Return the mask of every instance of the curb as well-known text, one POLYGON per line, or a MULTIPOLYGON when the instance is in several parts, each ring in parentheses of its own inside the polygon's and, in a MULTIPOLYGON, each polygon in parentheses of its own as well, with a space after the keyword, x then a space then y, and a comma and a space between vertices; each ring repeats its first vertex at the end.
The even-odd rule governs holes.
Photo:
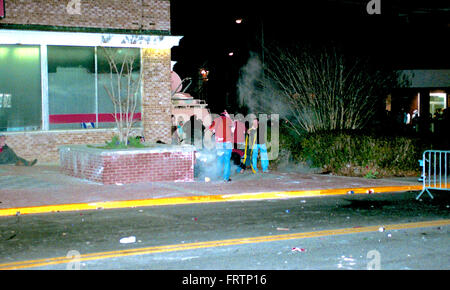
POLYGON ((265 192, 255 193, 242 193, 234 194, 212 195, 199 196, 177 197, 149 199, 98 202, 51 205, 0 209, 0 216, 10 216, 28 214, 50 213, 55 212, 65 212, 85 210, 92 210, 113 209, 142 207, 172 205, 193 204, 254 200, 279 199, 306 197, 341 195, 351 194, 373 194, 387 192, 396 192, 415 191, 422 190, 422 185, 414 186, 394 186, 350 188, 328 189, 293 191, 265 192))

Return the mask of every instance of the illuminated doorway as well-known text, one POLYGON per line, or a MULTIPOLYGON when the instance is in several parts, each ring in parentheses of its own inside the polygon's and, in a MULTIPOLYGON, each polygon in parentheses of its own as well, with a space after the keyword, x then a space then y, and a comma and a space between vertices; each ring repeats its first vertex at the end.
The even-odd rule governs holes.
POLYGON ((443 114, 443 112, 447 107, 447 95, 445 91, 439 90, 435 90, 437 91, 431 91, 430 94, 430 114, 434 117, 438 117, 438 116, 443 114))

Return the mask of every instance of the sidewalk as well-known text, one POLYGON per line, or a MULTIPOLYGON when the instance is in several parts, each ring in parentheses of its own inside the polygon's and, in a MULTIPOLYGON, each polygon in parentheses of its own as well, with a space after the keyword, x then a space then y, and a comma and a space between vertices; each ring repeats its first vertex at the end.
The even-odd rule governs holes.
POLYGON ((230 183, 215 181, 206 182, 202 179, 187 183, 161 182, 120 185, 104 185, 68 176, 61 173, 58 165, 37 165, 33 167, 23 167, 11 165, 0 165, 0 216, 8 216, 18 214, 41 213, 48 212, 147 206, 191 203, 283 198, 346 194, 351 190, 356 194, 367 194, 368 190, 373 189, 374 194, 382 192, 397 192, 422 189, 421 184, 414 178, 372 179, 292 172, 278 172, 253 174, 249 172, 242 174, 234 174, 230 183))

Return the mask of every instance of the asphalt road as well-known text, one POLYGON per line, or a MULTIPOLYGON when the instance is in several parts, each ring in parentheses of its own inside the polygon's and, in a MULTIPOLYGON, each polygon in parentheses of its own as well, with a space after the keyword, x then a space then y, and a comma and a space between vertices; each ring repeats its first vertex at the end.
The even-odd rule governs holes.
POLYGON ((426 197, 419 201, 414 200, 417 192, 296 198, 281 200, 250 201, 134 208, 115 210, 100 210, 0 217, 0 269, 129 269, 239 270, 369 269, 450 269, 450 237, 449 233, 450 199, 448 192, 436 193, 434 201, 426 197), (136 241, 132 243, 120 243, 123 237, 135 237, 136 241))

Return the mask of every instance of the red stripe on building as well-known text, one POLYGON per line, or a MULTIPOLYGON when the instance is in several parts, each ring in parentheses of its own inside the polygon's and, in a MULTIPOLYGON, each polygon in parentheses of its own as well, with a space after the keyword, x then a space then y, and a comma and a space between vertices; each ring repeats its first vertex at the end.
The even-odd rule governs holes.
POLYGON ((5 13, 4 0, 0 0, 0 18, 4 18, 5 17, 5 13))
MULTIPOLYGON (((78 123, 87 123, 96 122, 96 114, 60 114, 56 115, 49 115, 49 121, 51 124, 55 124, 78 123)), ((115 122, 114 114, 110 113, 104 113, 102 114, 98 114, 98 122, 100 123, 115 122)), ((141 113, 134 113, 133 120, 141 121, 141 113)), ((123 118, 126 118, 126 114, 122 114, 123 118)), ((118 113, 117 116, 121 116, 118 113)))

